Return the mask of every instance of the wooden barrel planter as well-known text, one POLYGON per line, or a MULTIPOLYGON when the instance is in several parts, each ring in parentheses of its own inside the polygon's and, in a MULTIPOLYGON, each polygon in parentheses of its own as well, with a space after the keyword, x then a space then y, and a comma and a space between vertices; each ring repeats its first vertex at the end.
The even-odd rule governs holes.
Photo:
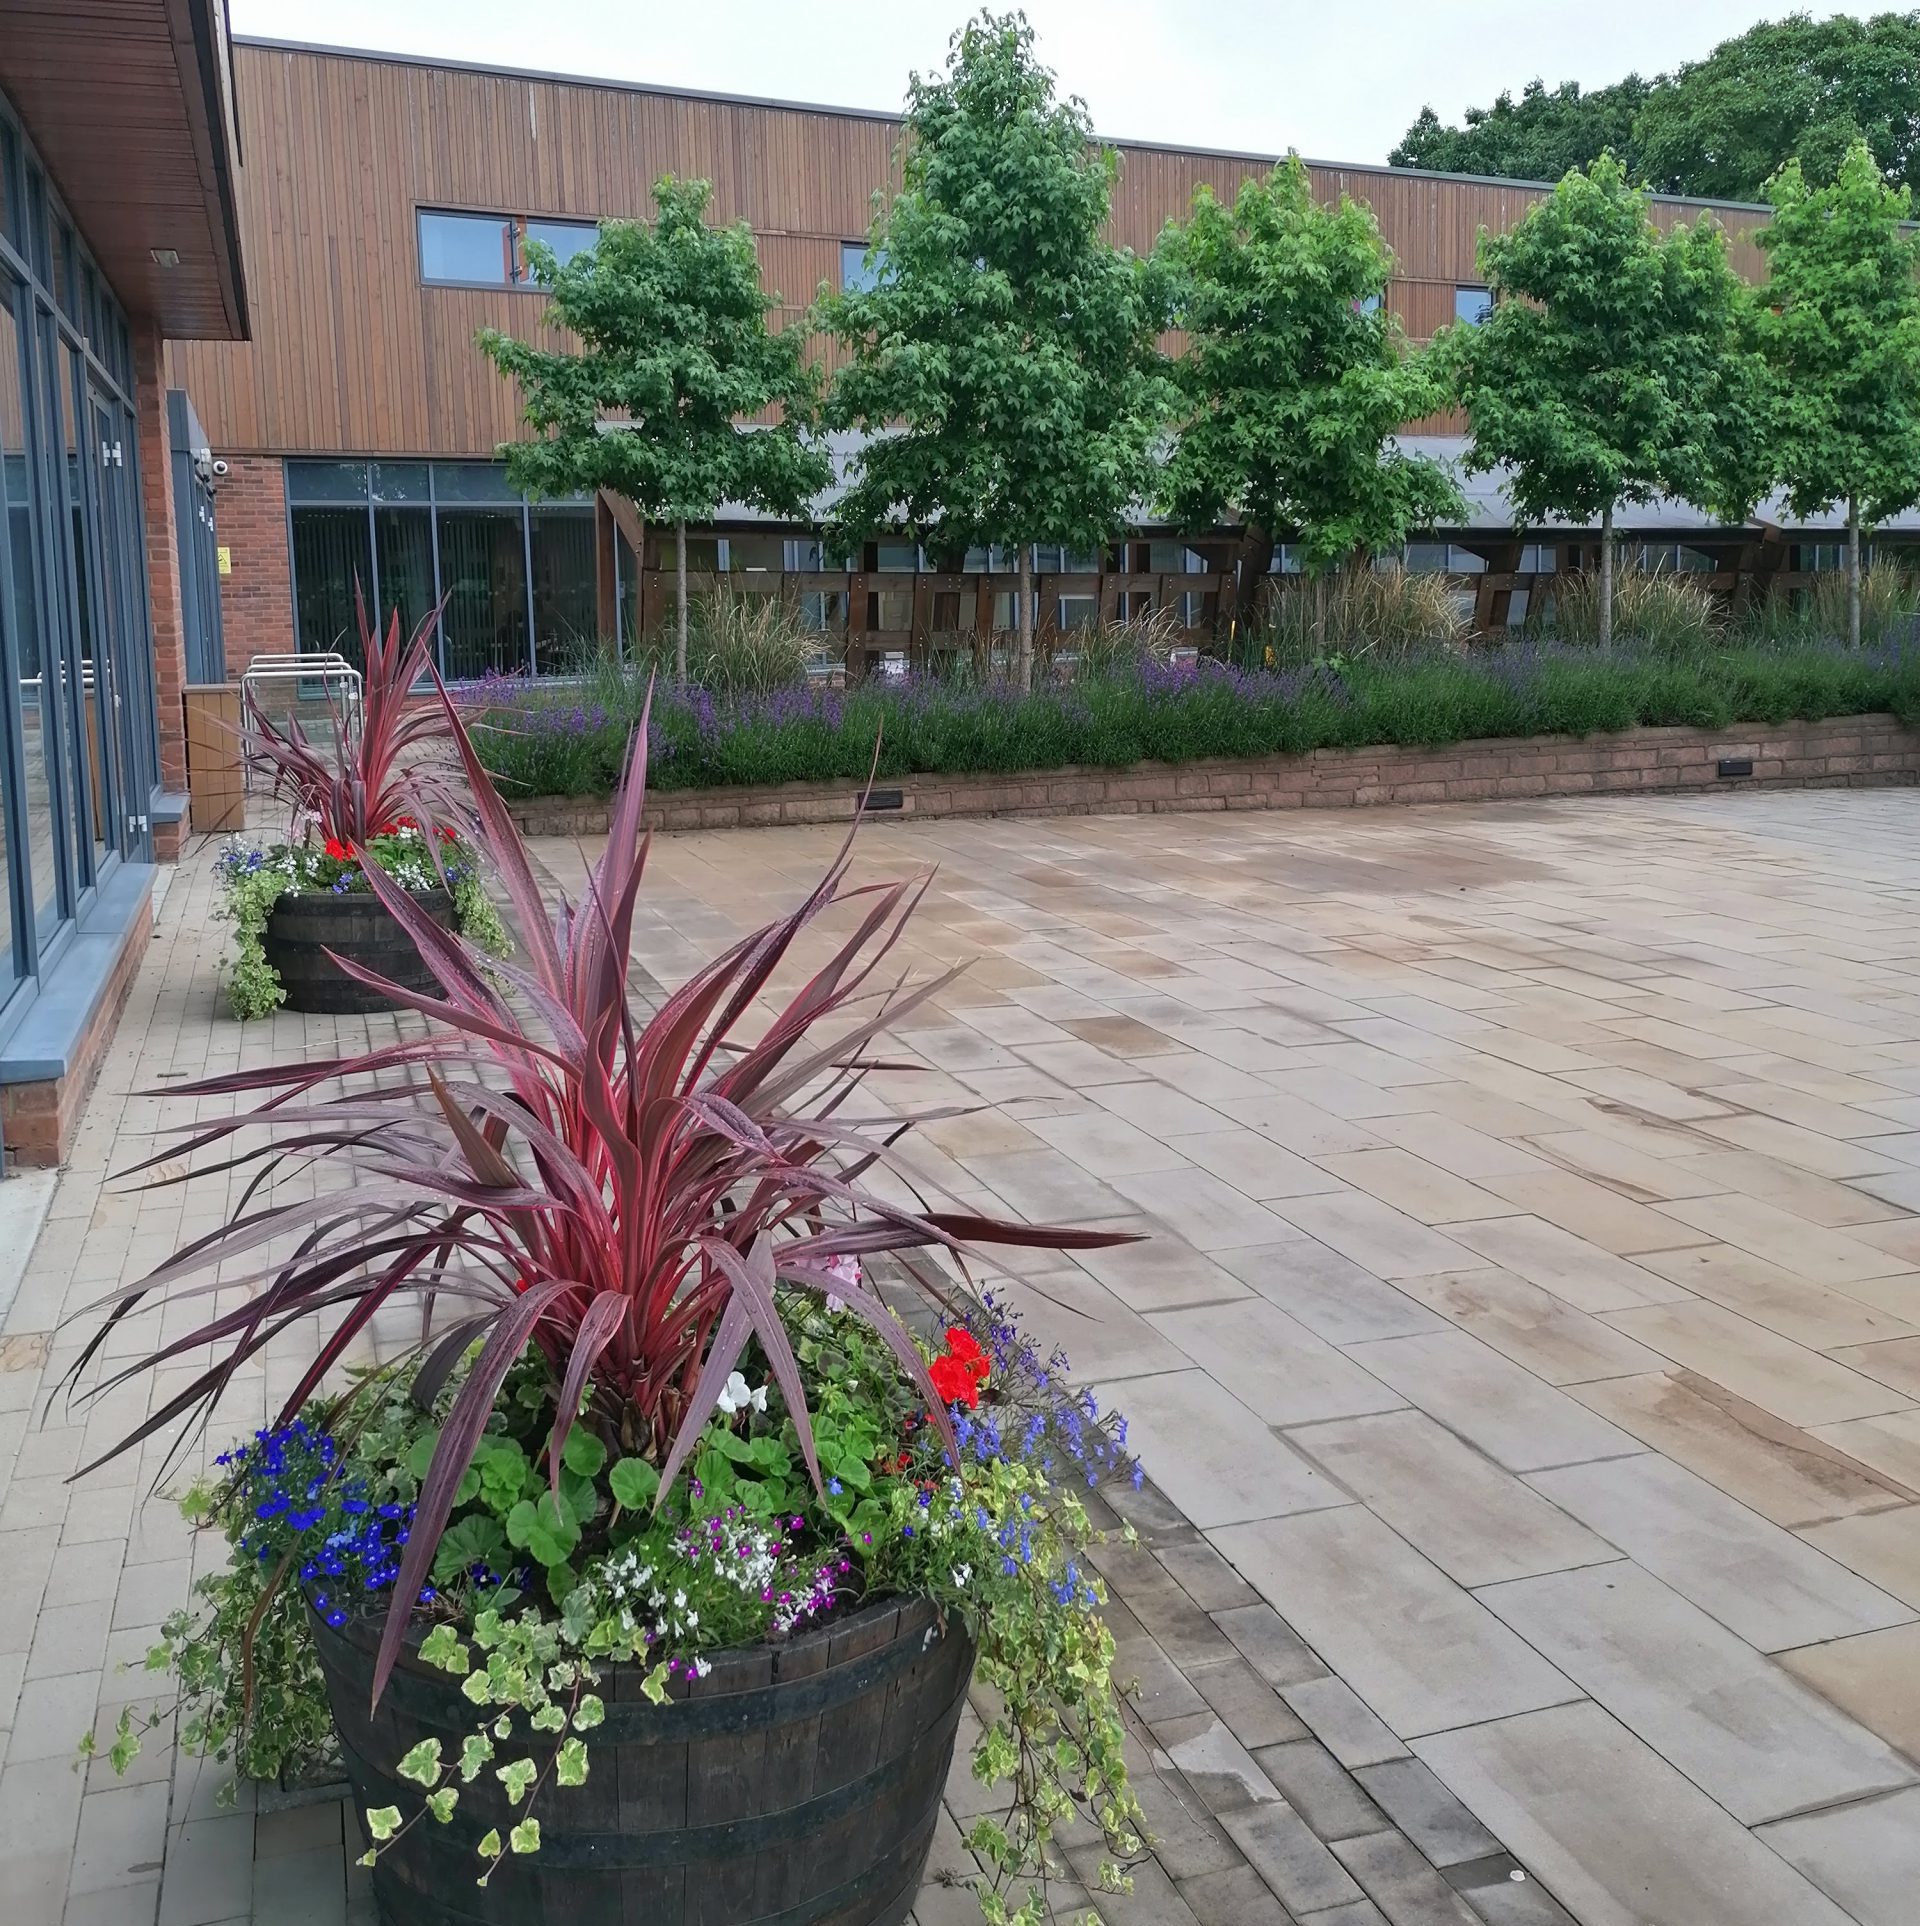
MULTIPOLYGON (((393 1008, 391 1001, 344 974, 326 952, 342 955, 407 987, 438 996, 443 992, 410 938, 373 894, 319 892, 282 896, 270 912, 262 941, 266 959, 278 974, 290 1010, 321 1014, 364 1014, 393 1008)), ((448 890, 437 888, 416 894, 413 899, 442 928, 455 928, 455 906, 448 890)))
MULTIPOLYGON (((655 1706, 641 1694, 642 1667, 601 1667, 606 1723, 587 1734, 589 1770, 584 1786, 562 1789, 549 1778, 536 1799, 543 1843, 536 1854, 506 1857, 483 1888, 475 1846, 491 1827, 504 1837, 518 1816, 490 1768, 462 1790, 450 1825, 423 1818, 383 1852, 372 1877, 386 1926, 792 1926, 899 1926, 911 1909, 922 1877, 976 1650, 959 1620, 942 1620, 925 1600, 872 1605, 782 1643, 715 1654, 707 1677, 675 1682, 671 1701, 655 1706)), ((417 1811, 423 1791, 394 1772, 399 1759, 423 1737, 439 1736, 443 1758, 454 1759, 484 1715, 446 1674, 404 1654, 375 1712, 368 1712, 380 1620, 368 1615, 334 1630, 315 1614, 316 1644, 362 1825, 368 1807, 417 1811)), ((525 1715, 515 1714, 516 1734, 494 1761, 528 1755, 544 1767, 552 1741, 528 1746, 525 1715)))

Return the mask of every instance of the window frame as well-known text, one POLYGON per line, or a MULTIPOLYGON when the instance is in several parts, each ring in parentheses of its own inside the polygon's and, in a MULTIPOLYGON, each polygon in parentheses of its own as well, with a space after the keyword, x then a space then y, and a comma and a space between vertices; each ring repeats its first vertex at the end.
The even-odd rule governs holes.
POLYGON ((421 287, 532 293, 546 292, 530 275, 524 251, 530 226, 579 228, 593 231, 597 237, 600 218, 570 214, 518 213, 491 208, 421 202, 415 204, 416 274, 421 287), (507 278, 498 280, 432 276, 426 272, 425 222, 431 217, 499 223, 505 242, 507 278))

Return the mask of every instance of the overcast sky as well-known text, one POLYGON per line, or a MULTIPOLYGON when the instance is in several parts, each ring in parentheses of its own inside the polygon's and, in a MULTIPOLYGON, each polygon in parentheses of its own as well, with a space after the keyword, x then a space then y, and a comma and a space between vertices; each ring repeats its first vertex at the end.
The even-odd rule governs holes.
MULTIPOLYGON (((1590 86, 1669 69, 1758 21, 1797 10, 1724 0, 1390 0, 1027 0, 1043 58, 1090 106, 1097 129, 1108 136, 1259 152, 1296 149, 1309 158, 1379 162, 1425 103, 1448 119, 1538 75, 1590 86)), ((543 0, 230 0, 234 30, 242 33, 831 104, 897 110, 909 70, 938 67, 952 31, 976 8, 947 0, 543 0)), ((1841 9, 1814 4, 1799 9, 1823 16, 1841 9)))

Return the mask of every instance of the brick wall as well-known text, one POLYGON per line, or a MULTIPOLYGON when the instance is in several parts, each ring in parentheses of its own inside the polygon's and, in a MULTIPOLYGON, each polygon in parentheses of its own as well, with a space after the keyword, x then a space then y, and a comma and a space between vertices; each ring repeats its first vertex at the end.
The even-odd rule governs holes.
MULTIPOLYGON (((135 407, 153 642, 161 781, 163 789, 178 796, 187 793, 187 774, 182 697, 186 676, 184 624, 179 580, 166 397, 163 339, 156 323, 142 322, 134 330, 135 407)), ((156 838, 156 853, 169 860, 178 854, 178 838, 156 838)))
POLYGON ((0 1128, 8 1161, 27 1166, 52 1167, 62 1163, 72 1148, 86 1100, 113 1036, 152 936, 152 914, 145 906, 132 920, 109 982, 72 1055, 70 1073, 60 1078, 0 1086, 0 1128))
MULTIPOLYGON (((925 816, 1025 816, 1343 807, 1675 790, 1920 784, 1920 734, 1885 714, 1713 732, 1655 727, 1590 738, 1551 737, 1473 741, 1438 749, 1378 747, 1180 765, 1144 764, 1113 770, 1074 768, 1009 775, 918 776, 881 786, 901 791, 902 814, 925 816), (1721 760, 1751 759, 1751 777, 1724 779, 1717 771, 1721 760)), ((844 821, 853 814, 859 785, 840 782, 658 793, 647 805, 649 827, 672 830, 844 821)), ((604 834, 609 812, 604 799, 532 798, 510 805, 526 834, 604 834)))
POLYGON ((283 464, 277 457, 227 456, 228 473, 218 481, 216 497, 217 542, 230 552, 231 572, 220 580, 225 653, 229 678, 238 678, 252 655, 291 652, 295 646, 283 464))

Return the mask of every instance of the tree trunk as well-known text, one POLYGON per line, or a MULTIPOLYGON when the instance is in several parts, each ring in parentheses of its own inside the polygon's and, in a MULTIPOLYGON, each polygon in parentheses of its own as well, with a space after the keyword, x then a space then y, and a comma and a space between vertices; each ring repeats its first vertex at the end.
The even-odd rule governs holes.
POLYGON ((1857 496, 1850 496, 1848 502, 1848 646, 1856 650, 1860 647, 1862 593, 1860 528, 1857 496))
POLYGON ((1263 599, 1267 590, 1273 543, 1268 533, 1256 523, 1250 522, 1244 526, 1239 552, 1235 620, 1236 657, 1242 660, 1250 660, 1248 652, 1261 616, 1263 599))
POLYGON ((1614 541, 1614 504, 1609 502, 1603 511, 1601 531, 1600 586, 1600 604, 1598 618, 1598 641, 1602 650, 1611 648, 1613 625, 1614 541))
POLYGON ((1313 579, 1313 640, 1317 652, 1325 653, 1329 594, 1327 573, 1322 569, 1315 572, 1313 579))
POLYGON ((1033 685, 1034 631, 1033 550, 1031 544, 1021 543, 1018 552, 1018 576, 1017 639, 1015 672, 1017 685, 1022 692, 1029 692, 1033 685))
POLYGON ((676 683, 684 686, 688 678, 688 604, 686 522, 682 518, 676 522, 677 622, 675 660, 676 683))

